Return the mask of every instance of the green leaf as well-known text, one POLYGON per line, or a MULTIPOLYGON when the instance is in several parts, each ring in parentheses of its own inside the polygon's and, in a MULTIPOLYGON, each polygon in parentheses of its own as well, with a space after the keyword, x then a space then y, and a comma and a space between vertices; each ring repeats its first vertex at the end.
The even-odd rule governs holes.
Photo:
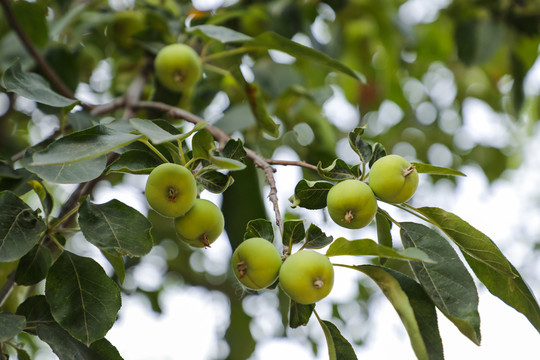
POLYGON ((463 334, 476 344, 480 345, 480 320, 478 310, 478 295, 474 281, 454 250, 447 240, 434 230, 421 224, 403 221, 400 225, 403 245, 407 248, 416 248, 425 252, 437 263, 415 262, 410 263, 412 270, 434 303, 445 316, 450 319, 463 334))
POLYGON ((18 60, 6 70, 3 75, 3 83, 5 88, 8 92, 12 92, 29 99, 47 105, 54 107, 66 107, 74 104, 76 100, 67 98, 53 91, 45 79, 38 74, 25 72, 22 70, 20 62, 18 60))
POLYGON ((448 168, 435 166, 428 164, 421 163, 415 162, 410 163, 415 166, 415 167, 418 173, 422 173, 435 175, 450 176, 466 176, 465 174, 457 170, 452 169, 448 168))
POLYGON ((37 283, 45 278, 52 263, 52 257, 51 252, 48 248, 38 244, 28 253, 21 258, 16 269, 15 280, 19 285, 32 285, 37 283))
POLYGON ((65 250, 51 267, 47 276, 45 290, 45 295, 53 316, 56 321, 75 338, 88 346, 95 341, 103 338, 114 323, 121 305, 120 289, 106 274, 102 267, 92 259, 76 255, 65 250))
POLYGON ((249 41, 253 39, 249 36, 239 32, 230 29, 226 27, 213 25, 200 25, 198 26, 194 26, 189 29, 189 32, 196 33, 203 35, 207 37, 218 41, 225 44, 230 43, 249 41))
POLYGON ((399 251, 389 247, 378 244, 373 240, 367 239, 348 240, 342 237, 340 237, 331 244, 326 253, 326 256, 341 256, 345 255, 360 256, 375 256, 407 260, 428 262, 433 263, 426 253, 420 250, 412 248, 406 249, 399 251))
POLYGON ((372 147, 372 156, 369 162, 369 164, 370 168, 374 163, 374 162, 383 157, 387 155, 387 154, 386 150, 383 145, 379 143, 375 143, 372 147))
POLYGON ((132 126, 142 134, 149 138, 152 143, 156 144, 160 144, 165 142, 176 141, 182 141, 188 138, 192 134, 197 131, 203 128, 207 125, 207 122, 201 122, 197 123, 193 129, 186 133, 180 133, 176 128, 171 127, 177 131, 170 132, 158 125, 161 121, 153 121, 135 118, 128 120, 132 126))
POLYGON ((33 189, 28 183, 29 181, 39 179, 36 175, 30 172, 24 168, 19 168, 14 171, 13 177, 8 177, 0 178, 0 189, 5 190, 9 190, 13 192, 16 196, 21 196, 27 193, 33 189))
POLYGON ((299 304, 291 300, 289 310, 289 326, 292 328, 296 328, 307 325, 315 307, 315 304, 311 304, 305 305, 299 304))
POLYGON ((301 242, 305 237, 304 220, 290 220, 283 223, 283 232, 282 241, 283 245, 290 247, 294 244, 301 242))
POLYGON ((231 175, 226 175, 217 171, 213 170, 214 171, 206 171, 196 175, 196 180, 207 190, 213 193, 223 193, 228 187, 234 183, 234 179, 231 175))
POLYGON ((10 191, 2 191, 0 194, 0 262, 8 262, 16 260, 30 251, 39 241, 42 234, 46 229, 44 222, 37 215, 27 204, 10 191))
POLYGON ((6 312, 0 312, 0 343, 7 341, 11 339, 23 331, 23 330, 26 325, 26 318, 23 316, 10 313, 6 312))
POLYGON ((68 164, 52 165, 36 165, 32 164, 33 160, 33 154, 46 148, 47 144, 39 144, 26 150, 25 154, 22 161, 22 165, 29 171, 36 174, 44 180, 52 183, 71 184, 76 184, 89 181, 99 177, 106 168, 107 158, 105 155, 100 156, 83 161, 68 164))
POLYGON ((292 208, 298 206, 309 209, 322 209, 326 207, 327 203, 327 196, 328 192, 333 185, 332 183, 324 181, 310 181, 303 179, 298 182, 295 188, 294 195, 289 198, 292 208))
MULTIPOLYGON (((377 238, 379 245, 380 245, 392 248, 393 246, 392 236, 391 234, 392 222, 382 213, 385 213, 380 209, 376 212, 376 216, 377 238)), ((386 262, 386 258, 382 257, 381 257, 379 261, 382 266, 386 262)))
POLYGON ((255 219, 250 221, 249 221, 246 227, 246 231, 244 235, 244 240, 255 237, 263 238, 273 243, 274 237, 274 232, 272 223, 268 220, 264 219, 255 219))
POLYGON ((439 208, 433 207, 423 207, 418 209, 419 212, 427 217, 432 221, 465 253, 495 270, 505 276, 513 278, 517 276, 517 274, 510 263, 492 240, 487 236, 456 215, 439 208))
POLYGON ((302 45, 287 38, 272 32, 266 32, 256 36, 252 41, 246 42, 249 44, 254 44, 265 48, 278 50, 286 53, 296 58, 307 60, 329 68, 332 70, 343 73, 361 82, 365 82, 364 76, 358 72, 353 70, 347 66, 325 54, 312 48, 302 45))
POLYGON ((79 211, 79 224, 82 232, 87 240, 103 251, 122 256, 139 257, 145 255, 152 249, 153 243, 151 232, 152 225, 145 216, 136 210, 121 202, 115 199, 103 204, 93 204, 88 199, 81 204, 79 211))
POLYGON ((310 249, 319 249, 324 247, 333 242, 333 236, 327 236, 317 225, 311 224, 308 229, 306 233, 306 241, 305 248, 310 249))
POLYGON ((209 160, 217 167, 224 170, 237 171, 245 169, 246 165, 242 162, 238 160, 228 158, 219 156, 216 156, 212 154, 209 155, 209 160))
POLYGON ((12 4, 13 12, 21 29, 28 37, 34 46, 43 47, 47 44, 48 41, 49 31, 47 19, 48 9, 44 2, 34 2, 32 3, 24 1, 23 2, 17 1, 12 4))
POLYGON ((272 119, 267 110, 267 106, 260 87, 256 82, 248 83, 239 68, 236 68, 232 73, 240 84, 244 87, 248 102, 257 124, 262 131, 273 137, 277 137, 279 134, 279 125, 272 119))
POLYGON ((125 279, 125 265, 123 257, 119 255, 110 253, 107 252, 102 250, 101 252, 113 267, 115 271, 115 273, 118 277, 120 284, 124 284, 123 283, 125 279))
POLYGON ((213 137, 209 131, 205 129, 199 131, 193 136, 192 141, 192 150, 194 158, 200 158, 210 160, 211 152, 215 150, 215 142, 213 137))
POLYGON ((45 216, 47 216, 51 213, 53 206, 53 200, 51 195, 47 190, 39 181, 36 180, 32 180, 28 182, 31 187, 32 187, 34 191, 38 196, 40 200, 45 216))
POLYGON ((91 128, 67 135, 51 143, 45 150, 39 151, 33 154, 33 161, 30 165, 34 166, 45 165, 64 165, 91 159, 104 155, 114 150, 130 144, 142 136, 116 130, 111 127, 102 125, 98 125, 91 128))
POLYGON ((416 355, 419 360, 444 359, 442 343, 438 329, 437 316, 434 305, 421 286, 413 280, 403 274, 391 269, 372 265, 351 266, 345 265, 345 267, 357 270, 363 272, 375 281, 397 312, 408 334, 413 349, 416 355))
POLYGON ((223 157, 240 161, 244 161, 247 154, 244 147, 242 140, 238 139, 229 139, 221 152, 221 154, 223 157))
POLYGON ((107 172, 121 172, 135 174, 149 174, 152 170, 163 162, 157 155, 151 152, 142 150, 130 150, 121 154, 119 158, 117 159, 108 167, 107 172))
POLYGON ((327 180, 333 181, 337 181, 347 179, 355 178, 355 175, 351 169, 351 167, 341 159, 335 159, 331 165, 323 169, 321 161, 317 166, 317 171, 319 175, 323 178, 327 180))
POLYGON ((365 129, 364 127, 357 127, 352 131, 348 133, 349 144, 353 151, 354 151, 358 154, 360 158, 362 163, 367 164, 369 163, 373 156, 373 149, 372 145, 364 141, 361 137, 364 133, 365 129))
POLYGON ((323 330, 326 340, 328 348, 329 358, 331 360, 356 360, 357 358, 356 354, 352 346, 342 335, 337 327, 332 323, 326 320, 322 320, 318 318, 320 324, 323 330))

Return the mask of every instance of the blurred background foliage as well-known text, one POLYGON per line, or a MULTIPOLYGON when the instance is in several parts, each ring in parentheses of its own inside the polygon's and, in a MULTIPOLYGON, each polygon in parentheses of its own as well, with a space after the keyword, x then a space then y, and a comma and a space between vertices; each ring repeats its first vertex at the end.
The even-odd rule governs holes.
MULTIPOLYGON (((63 81, 80 99, 93 104, 105 103, 124 94, 135 77, 145 69, 157 50, 166 43, 184 42, 194 47, 205 61, 205 77, 192 92, 181 97, 168 93, 150 80, 144 88, 143 97, 178 105, 206 119, 234 136, 242 137, 246 145, 268 158, 280 147, 289 146, 307 163, 329 165, 337 156, 349 160, 339 143, 354 126, 365 125, 367 138, 384 144, 388 151, 436 165, 458 168, 466 164, 477 164, 492 182, 520 164, 523 139, 530 135, 538 117, 540 88, 528 80, 538 62, 540 35, 540 3, 535 1, 481 0, 328 0, 218 1, 212 6, 200 1, 149 0, 143 1, 87 1, 41 0, 30 2, 12 1, 15 16, 33 44, 63 81), (226 44, 210 41, 188 31, 190 27, 204 24, 220 25, 254 37, 272 31, 325 53, 364 75, 364 84, 342 74, 332 73, 315 63, 274 51, 253 50, 226 57, 214 56, 233 48, 226 44), (244 86, 234 74, 239 64, 248 83, 257 84, 272 118, 281 125, 278 137, 266 136, 258 127, 245 99, 244 86)), ((229 299, 231 315, 226 337, 230 359, 248 358, 256 346, 250 325, 252 317, 245 309, 231 273, 217 273, 199 264, 202 255, 171 240, 175 238, 170 222, 151 212, 155 242, 165 249, 166 268, 162 273, 186 286, 200 286, 223 293, 229 299)), ((76 129, 85 127, 85 118, 64 115, 56 109, 30 102, 11 93, 0 92, 0 158, 7 162, 26 148, 44 139, 61 126, 68 124, 76 129)), ((234 173, 235 183, 224 193, 222 207, 226 221, 226 228, 232 250, 241 241, 247 222, 255 218, 272 218, 266 211, 263 177, 251 166, 244 171, 234 173)), ((41 72, 10 27, 5 14, 0 12, 0 73, 18 57, 27 71, 41 72)), ((355 316, 367 321, 367 310, 373 287, 360 282, 355 316)), ((135 286, 124 291, 141 293, 148 297, 154 311, 160 312, 159 295, 166 283, 150 291, 135 286)), ((2 188, 18 188, 22 183, 13 174, 2 172, 0 182, 2 188)), ((282 318, 286 324, 288 298, 279 296, 282 318)), ((358 345, 365 341, 365 332, 348 338, 358 345)), ((346 312, 335 303, 334 318, 339 320, 346 312)), ((108 179, 113 185, 123 182, 122 176, 116 174, 108 179)), ((150 112, 140 112, 137 117, 154 117, 150 112)), ((132 270, 144 259, 127 264, 132 270)), ((305 178, 313 178, 315 174, 304 169, 305 178)))

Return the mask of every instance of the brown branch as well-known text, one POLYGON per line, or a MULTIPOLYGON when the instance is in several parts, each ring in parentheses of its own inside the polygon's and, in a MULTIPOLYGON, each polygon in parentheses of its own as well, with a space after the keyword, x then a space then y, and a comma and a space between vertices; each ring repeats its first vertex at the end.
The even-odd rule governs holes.
MULTIPOLYGON (((273 207, 276 219, 276 224, 280 230, 281 234, 283 234, 283 226, 278 202, 277 189, 274 176, 275 171, 265 158, 249 148, 245 148, 247 158, 253 162, 255 166, 263 170, 266 178, 270 187, 270 191, 268 197, 273 205, 273 207)), ((196 124, 204 120, 196 115, 184 110, 164 103, 149 101, 141 101, 132 105, 134 108, 145 109, 152 109, 164 112, 173 118, 182 119, 191 123, 196 124)), ((218 128, 210 125, 208 125, 204 128, 209 131, 219 144, 220 148, 224 147, 227 141, 231 139, 230 135, 218 128)))
MULTIPOLYGON (((5 16, 10 26, 20 39, 26 49, 35 60, 45 75, 53 84, 60 93, 64 96, 72 99, 76 99, 73 93, 64 83, 47 63, 43 57, 34 46, 18 22, 12 8, 9 0, 0 0, 0 4, 4 10, 5 16)), ((88 105, 82 105, 86 107, 88 105)))
POLYGON ((303 167, 314 171, 318 171, 317 166, 308 163, 304 161, 295 161, 283 160, 265 159, 267 163, 271 164, 272 165, 278 165, 289 166, 287 165, 298 166, 303 167))

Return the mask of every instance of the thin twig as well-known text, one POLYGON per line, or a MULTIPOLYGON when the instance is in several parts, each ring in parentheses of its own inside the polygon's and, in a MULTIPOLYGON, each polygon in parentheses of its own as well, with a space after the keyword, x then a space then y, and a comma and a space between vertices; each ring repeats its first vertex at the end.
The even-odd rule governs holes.
MULTIPOLYGON (((76 99, 73 93, 57 75, 34 46, 18 22, 12 8, 9 0, 0 0, 0 3, 4 10, 5 16, 10 26, 20 39, 26 49, 35 60, 47 78, 52 82, 55 87, 62 95, 71 99, 76 99)), ((88 105, 84 105, 82 106, 88 107, 88 105)))
POLYGON ((271 164, 272 165, 278 165, 289 166, 287 165, 298 166, 303 167, 314 171, 318 171, 317 166, 308 163, 304 161, 295 161, 283 160, 265 159, 267 163, 271 164))
MULTIPOLYGON (((246 157, 252 161, 256 167, 262 169, 268 182, 270 189, 268 197, 273 205, 276 220, 276 224, 280 230, 280 233, 283 234, 283 226, 278 202, 276 182, 274 176, 275 169, 271 165, 266 159, 254 151, 245 147, 246 157)), ((131 105, 135 108, 144 109, 152 109, 164 112, 174 118, 181 119, 196 124, 204 120, 196 115, 184 110, 164 103, 149 101, 141 101, 131 105)), ((216 141, 218 141, 220 148, 224 147, 227 141, 231 139, 230 135, 218 128, 210 125, 206 125, 205 129, 210 132, 216 141)))

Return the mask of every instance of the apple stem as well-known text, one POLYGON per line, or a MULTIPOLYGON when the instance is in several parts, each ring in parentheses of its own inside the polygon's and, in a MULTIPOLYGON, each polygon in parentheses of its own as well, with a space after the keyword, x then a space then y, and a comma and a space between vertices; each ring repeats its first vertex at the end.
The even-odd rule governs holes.
POLYGON ((354 212, 352 210, 348 210, 343 219, 346 223, 349 223, 353 221, 355 216, 354 217, 354 212))
POLYGON ((241 261, 235 265, 239 273, 240 278, 243 278, 245 275, 247 271, 247 265, 245 261, 241 261))
POLYGON ((411 164, 408 168, 403 171, 403 176, 406 177, 410 175, 410 174, 414 172, 415 168, 414 164, 411 164))
POLYGON ((324 281, 323 283, 322 279, 318 278, 317 279, 313 281, 313 284, 314 288, 319 289, 323 287, 324 285, 324 281))

